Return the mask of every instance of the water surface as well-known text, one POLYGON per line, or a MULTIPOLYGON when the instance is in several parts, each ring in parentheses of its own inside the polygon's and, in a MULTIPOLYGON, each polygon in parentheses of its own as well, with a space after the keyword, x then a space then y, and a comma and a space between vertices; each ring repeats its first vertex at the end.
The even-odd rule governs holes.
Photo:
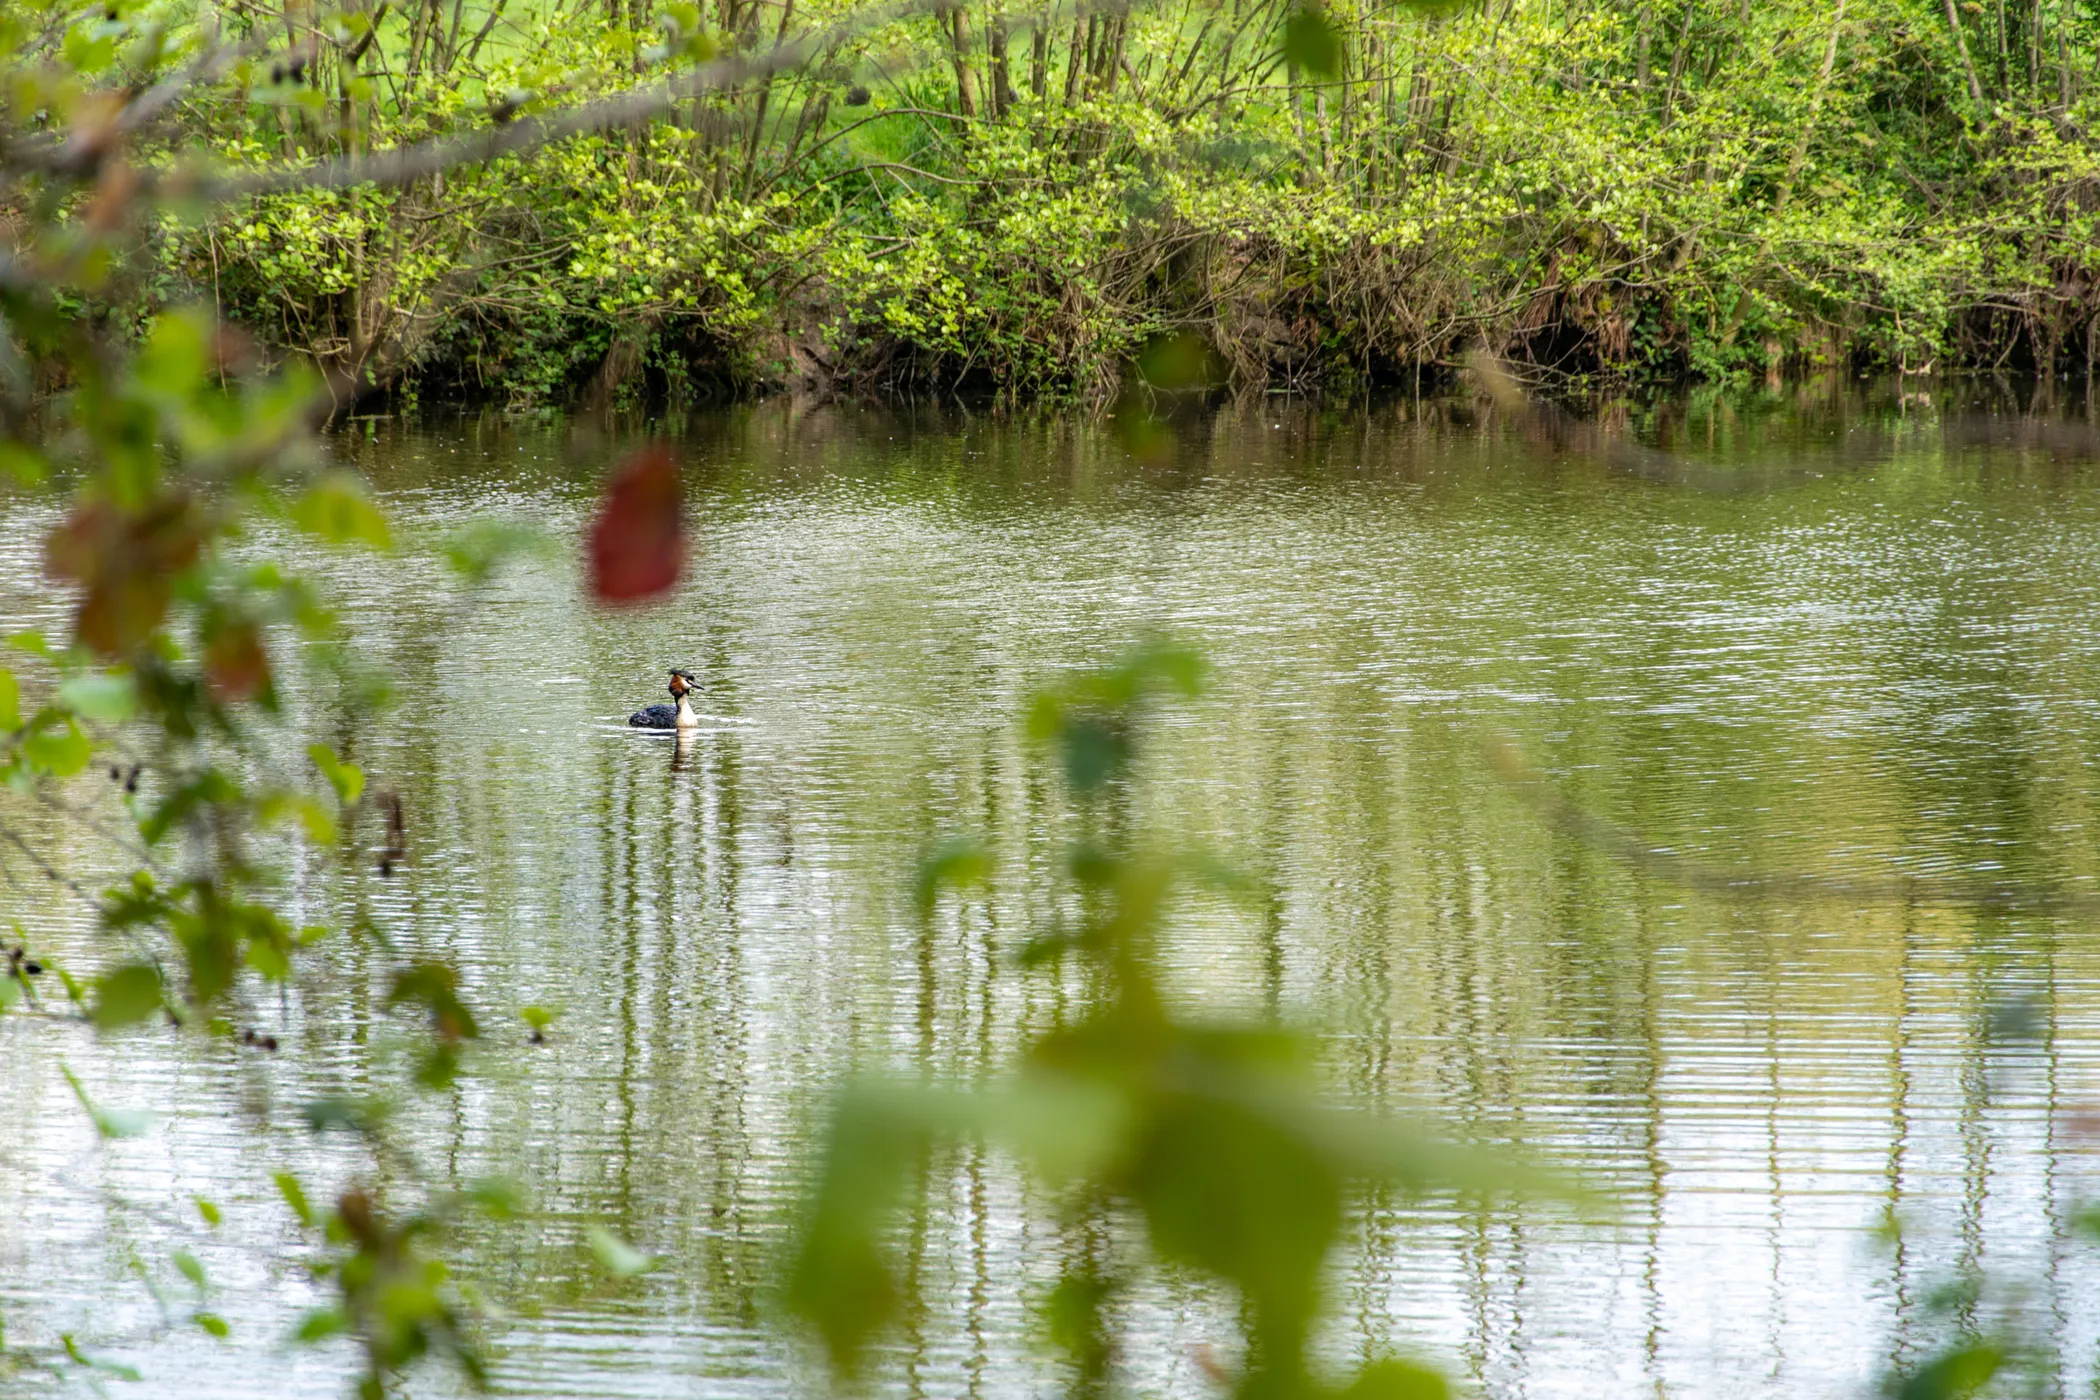
MULTIPOLYGON (((1190 902, 1170 940, 1176 987, 1195 1007, 1318 1026, 1336 1095, 1364 1107, 1432 1111, 1561 1163, 1618 1196, 1615 1220, 1445 1198, 1368 1201, 1333 1272, 1335 1358, 1409 1347, 1496 1397, 1853 1395, 1948 1334, 1932 1299, 1951 1279, 1984 1276, 2059 1361, 2063 1393, 2087 1387, 2100 1326, 2100 1254, 2072 1225, 2099 1185, 2089 1106, 2100 1105, 2094 747, 2100 743, 2100 447, 2082 415, 1974 393, 1909 404, 1821 394, 1669 406, 1576 434, 1407 401, 1330 414, 1276 404, 1181 420, 1170 449, 1135 460, 1108 426, 771 403, 681 422, 550 429, 492 419, 355 432, 335 446, 371 476, 407 547, 391 558, 336 554, 264 531, 338 601, 359 662, 392 675, 393 706, 367 719, 316 678, 292 678, 299 724, 271 740, 288 772, 314 738, 342 747, 405 806, 409 856, 387 877, 369 815, 345 864, 292 857, 285 892, 304 920, 370 927, 460 965, 489 1041, 455 1091, 406 1110, 420 1167, 442 1180, 498 1170, 527 1184, 537 1216, 465 1240, 461 1271, 511 1311, 491 1332, 499 1391, 527 1396, 781 1396, 820 1389, 807 1358, 766 1326, 767 1286, 824 1094, 856 1065, 978 1079, 1086 998, 1081 978, 1016 970, 1009 956, 1055 905, 1070 811, 1019 721, 1030 688, 1162 628, 1201 647, 1216 668, 1210 697, 1163 714, 1130 806, 1159 841, 1206 844, 1253 877, 1254 899, 1190 902), (572 559, 605 465, 641 433, 673 436, 691 467, 694 568, 671 602, 622 614, 587 607, 572 559), (992 882, 920 931, 905 898, 917 854, 945 832, 981 832, 998 853, 992 882), (450 577, 432 546, 451 528, 488 515, 534 522, 561 544, 471 588, 450 577), (707 730, 686 746, 623 729, 676 663, 697 674, 707 730), (634 1284, 607 1282, 581 1241, 606 1223, 663 1261, 634 1284), (549 1046, 529 1046, 517 1007, 561 1007, 549 1046)), ((368 946, 337 937, 326 989, 244 1004, 241 1019, 284 1040, 276 1057, 147 1029, 106 1038, 54 1020, 0 1020, 0 1156, 13 1196, 0 1228, 0 1308, 11 1344, 48 1345, 61 1333, 143 1369, 155 1396, 338 1395, 348 1357, 282 1341, 317 1293, 270 1173, 295 1167, 323 1190, 359 1165, 348 1147, 306 1133, 299 1103, 398 1079, 410 1028, 384 1012, 368 946), (153 1287, 187 1311, 175 1246, 205 1261, 231 1342, 163 1323, 153 1287), (104 1102, 158 1115, 145 1137, 97 1146, 61 1066, 104 1102), (228 1223, 207 1230, 190 1195, 213 1195, 228 1223)), ((1067 1260, 1106 1247, 995 1156, 950 1156, 906 1241, 919 1298, 881 1373, 896 1394, 1051 1394, 1061 1376, 1032 1338, 1032 1309, 1067 1260)), ((1146 1394, 1212 1394, 1191 1349, 1230 1334, 1231 1303, 1185 1278, 1148 1275, 1127 1299, 1130 1377, 1146 1394)), ((0 501, 0 626, 58 628, 66 605, 37 572, 48 502, 0 501)), ((86 906, 10 853, 0 898, 34 941, 86 968, 107 951, 86 906)), ((65 812, 12 798, 2 811, 89 887, 119 861, 83 824, 113 799, 83 785, 65 812)))

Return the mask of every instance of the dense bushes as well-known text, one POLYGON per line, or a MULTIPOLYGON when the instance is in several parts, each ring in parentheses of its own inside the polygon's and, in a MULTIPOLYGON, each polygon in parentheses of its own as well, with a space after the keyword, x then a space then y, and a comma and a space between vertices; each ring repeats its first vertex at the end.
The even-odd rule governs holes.
POLYGON ((382 147, 628 86, 698 53, 758 54, 805 36, 807 62, 733 83, 658 120, 622 126, 396 188, 284 194, 163 232, 162 277, 141 299, 209 298, 272 345, 317 357, 369 388, 493 397, 512 404, 779 381, 1103 393, 1145 342, 1170 331, 1200 334, 1239 383, 1337 387, 1434 371, 1483 338, 1517 360, 1576 377, 1750 377, 1830 365, 1916 370, 1962 364, 2083 372, 2095 349, 2096 66, 2100 17, 2088 0, 1659 0, 1495 0, 1287 12, 1279 0, 1161 0, 1141 8, 931 8, 849 32, 838 13, 724 0, 705 16, 685 5, 413 1, 409 8, 335 15, 232 10, 226 26, 258 46, 185 120, 221 157, 252 168, 382 147))

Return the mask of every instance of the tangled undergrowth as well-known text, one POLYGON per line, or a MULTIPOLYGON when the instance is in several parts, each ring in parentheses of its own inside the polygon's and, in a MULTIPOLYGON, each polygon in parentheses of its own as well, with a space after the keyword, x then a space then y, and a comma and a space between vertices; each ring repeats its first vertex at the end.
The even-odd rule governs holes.
POLYGON ((470 396, 517 406, 792 385, 888 390, 969 385, 1010 395, 1107 396, 1147 347, 1175 338, 1202 346, 1205 379, 1328 391, 1439 375, 1482 342, 1516 365, 1587 383, 1752 379, 1817 368, 2086 373, 2100 345, 2098 6, 2073 0, 1398 0, 1162 0, 1126 7, 1071 1, 872 7, 849 0, 716 0, 707 9, 656 0, 349 0, 341 6, 121 2, 89 13, 11 3, 17 64, 59 50, 116 80, 143 46, 187 46, 201 71, 151 161, 172 169, 202 153, 259 181, 456 132, 486 132, 711 59, 745 60, 741 74, 649 116, 401 180, 306 187, 168 213, 151 233, 154 275, 109 287, 107 313, 137 319, 173 303, 208 302, 278 355, 311 356, 352 394, 470 396))

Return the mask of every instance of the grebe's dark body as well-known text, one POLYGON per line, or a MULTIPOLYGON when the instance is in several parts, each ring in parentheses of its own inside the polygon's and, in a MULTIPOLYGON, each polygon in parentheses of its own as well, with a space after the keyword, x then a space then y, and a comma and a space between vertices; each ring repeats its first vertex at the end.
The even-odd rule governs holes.
POLYGON ((693 679, 690 673, 680 669, 670 671, 669 689, 674 702, 650 705, 630 715, 628 722, 631 727, 682 730, 696 728, 699 721, 689 702, 693 679))

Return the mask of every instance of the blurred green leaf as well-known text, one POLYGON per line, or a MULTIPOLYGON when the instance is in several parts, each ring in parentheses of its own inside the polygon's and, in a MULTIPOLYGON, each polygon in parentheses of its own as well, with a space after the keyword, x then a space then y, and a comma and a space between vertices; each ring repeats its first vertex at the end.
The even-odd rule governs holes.
POLYGON ((193 1202, 199 1215, 207 1225, 216 1228, 222 1223, 223 1216, 221 1210, 214 1202, 202 1197, 194 1197, 193 1202))
POLYGON ((322 1307, 307 1313, 293 1334, 294 1340, 308 1345, 348 1331, 350 1327, 350 1320, 342 1309, 334 1307, 322 1307))
POLYGON ((332 473, 319 480, 303 494, 293 508, 293 519, 302 529, 331 544, 359 543, 382 550, 391 548, 391 536, 384 516, 369 498, 360 479, 346 473, 332 473))
POLYGON ((21 718, 19 710, 19 684, 13 673, 5 668, 0 668, 0 730, 12 730, 20 724, 21 718))
POLYGON ((484 1176, 469 1181, 464 1189, 463 1197, 489 1216, 500 1219, 509 1219, 523 1213, 526 1208, 525 1189, 516 1181, 500 1176, 484 1176))
POLYGON ((1108 1084, 1033 1065, 1010 1083, 961 1099, 973 1119, 956 1125, 963 1130, 974 1131, 1028 1161, 1054 1186, 1096 1175, 1124 1150, 1137 1112, 1129 1097, 1108 1084))
POLYGON ((990 855, 981 842, 967 836, 952 836, 941 839, 920 861, 914 885, 915 905, 922 920, 930 917, 941 892, 945 889, 979 886, 985 883, 991 871, 990 855))
POLYGON ((1429 1125, 1399 1117, 1338 1109, 1302 1096, 1257 1089, 1255 1102, 1310 1142, 1344 1174, 1393 1183, 1414 1191, 1459 1188, 1470 1194, 1559 1202, 1591 1214, 1610 1214, 1610 1201, 1563 1175, 1532 1165, 1511 1149, 1500 1146, 1483 1147, 1451 1140, 1429 1125))
POLYGON ((442 546, 443 556, 453 571, 471 582, 484 582, 504 565, 518 558, 552 554, 555 548, 553 541, 541 530, 528 524, 494 519, 481 519, 461 528, 447 537, 442 546))
POLYGON ((1047 1340, 1071 1358, 1089 1391, 1099 1388, 1114 1354, 1104 1310, 1116 1289, 1115 1280, 1103 1276, 1089 1267, 1065 1273, 1044 1301, 1041 1310, 1047 1340))
POLYGON ((273 1179, 281 1195, 302 1225, 311 1228, 315 1222, 315 1215, 301 1184, 295 1176, 288 1172, 274 1173, 273 1179))
POLYGON ((1131 731, 1144 701, 1161 690, 1191 696, 1200 690, 1205 675, 1201 657, 1187 648, 1156 639, 1143 644, 1110 667, 1080 673, 1038 693, 1031 705, 1027 725, 1030 738, 1057 743, 1068 782, 1082 795, 1093 794, 1127 766, 1132 754, 1131 731))
POLYGON ((314 742, 307 749, 308 755, 335 792, 340 802, 346 807, 360 800, 365 784, 365 775, 358 765, 341 760, 329 745, 314 742))
POLYGON ((1060 739, 1066 780, 1078 792, 1084 794, 1095 792, 1126 767, 1132 754, 1127 725, 1121 716, 1076 714, 1067 716, 1060 739))
POLYGON ((93 1018, 100 1028, 109 1029, 132 1025, 147 1019, 163 1006, 162 980, 158 969, 150 964, 135 963, 122 966, 96 979, 93 1018))
POLYGON ((245 946, 242 962, 269 981, 282 981, 290 976, 291 966, 287 951, 269 939, 252 939, 245 946))
POLYGON ((1967 1342, 1956 1346, 1891 1385, 1887 1392, 1896 1400, 1962 1400, 1976 1394, 1996 1376, 2005 1359, 2003 1351, 1994 1345, 1978 1342, 1967 1342))
POLYGON ((444 1041, 477 1038, 479 1029, 470 1010, 457 995, 458 975, 455 969, 445 963, 426 961, 397 972, 384 1005, 391 1009, 404 1005, 422 1006, 430 1013, 433 1031, 444 1041))
POLYGON ((21 740, 22 752, 30 763, 56 777, 70 777, 82 771, 92 759, 93 745, 71 718, 44 721, 31 729, 21 740))
POLYGON ((178 1249, 171 1256, 171 1261, 177 1269, 201 1293, 207 1289, 206 1275, 201 1262, 188 1250, 178 1249))
POLYGON ((834 1113, 819 1180, 808 1202, 788 1270, 786 1301, 791 1312, 816 1330, 836 1371, 849 1376, 857 1372, 867 1343, 895 1313, 901 1297, 882 1243, 883 1228, 905 1185, 913 1156, 924 1136, 920 1095, 883 1085, 863 1085, 847 1090, 834 1113))
POLYGON ((1365 1366, 1339 1394, 1336 1400, 1450 1400, 1450 1383, 1440 1372, 1425 1366, 1396 1359, 1381 1359, 1365 1366))
POLYGON ((384 1102, 367 1096, 362 1098, 337 1095, 310 1100, 300 1106, 300 1114, 310 1130, 317 1133, 339 1128, 362 1135, 372 1135, 382 1127, 388 1116, 384 1102))
POLYGON ((130 718, 135 711, 137 702, 136 686, 130 676, 104 673, 90 673, 70 677, 59 686, 59 700, 84 718, 104 723, 120 723, 130 718))
POLYGON ((140 388, 164 400, 185 400, 204 383, 209 363, 209 346, 213 331, 210 317, 201 311, 177 311, 164 314, 156 320, 132 366, 133 378, 140 388))
POLYGON ((1300 2, 1288 15, 1284 24, 1282 50, 1287 61, 1315 79, 1333 78, 1340 72, 1344 46, 1336 28, 1320 7, 1300 2))
POLYGON ((91 1099, 82 1083, 70 1069, 62 1065, 61 1072, 95 1125, 99 1136, 105 1139, 118 1139, 137 1136, 145 1132, 151 1123, 151 1116, 141 1111, 114 1110, 101 1108, 91 1099))
POLYGON ((587 1228, 586 1234, 591 1250, 601 1266, 616 1278, 629 1278, 647 1271, 655 1265, 652 1258, 601 1226, 593 1225, 587 1228))
POLYGON ((1223 379, 1224 369, 1207 341, 1199 335, 1187 332, 1158 337, 1147 343, 1135 361, 1141 377, 1151 388, 1167 392, 1176 392, 1208 387, 1223 379))
POLYGON ((128 1365, 89 1356, 81 1350, 72 1334, 67 1333, 60 1336, 62 1346, 69 1359, 79 1365, 134 1384, 142 1378, 137 1369, 128 1365))
POLYGON ((337 838, 338 830, 334 816, 320 801, 303 792, 274 791, 262 795, 257 801, 256 814, 258 824, 266 828, 289 822, 296 824, 316 847, 332 844, 337 838))
POLYGON ((193 1314, 193 1321, 203 1330, 213 1337, 224 1340, 230 1336, 230 1327, 224 1319, 215 1314, 204 1311, 198 1311, 193 1314))
POLYGON ((1161 464, 1172 460, 1176 440, 1173 428, 1139 395, 1125 395, 1110 418, 1110 431, 1120 446, 1141 464, 1161 464))
POLYGON ((24 486, 37 486, 48 477, 50 469, 48 460, 41 451, 27 444, 10 440, 0 440, 0 471, 24 486))
POLYGON ((1239 1103, 1200 1095, 1171 1094, 1158 1101, 1144 1120, 1132 1173, 1132 1190, 1145 1215, 1154 1247, 1166 1258, 1208 1270, 1233 1282, 1256 1310, 1264 1328, 1295 1343, 1309 1329, 1316 1303, 1318 1274, 1341 1222, 1341 1182, 1332 1162, 1299 1135, 1239 1103))
POLYGON ((448 1088, 456 1082, 460 1067, 459 1049, 451 1043, 440 1043, 428 1051, 418 1062, 414 1077, 417 1084, 423 1088, 435 1092, 448 1088))

